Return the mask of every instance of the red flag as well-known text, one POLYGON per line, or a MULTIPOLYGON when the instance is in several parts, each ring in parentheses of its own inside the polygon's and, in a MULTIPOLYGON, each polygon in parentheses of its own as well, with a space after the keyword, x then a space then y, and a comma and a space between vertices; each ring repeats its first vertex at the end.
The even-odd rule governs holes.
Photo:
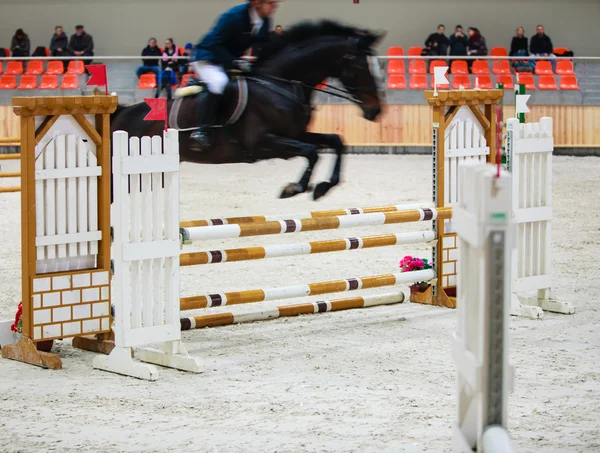
POLYGON ((86 65, 85 68, 90 72, 90 77, 85 86, 95 85, 93 86, 104 86, 106 90, 106 94, 108 95, 107 73, 105 64, 93 64, 91 65, 86 65))
POLYGON ((143 120, 149 121, 153 120, 165 122, 165 132, 168 128, 167 113, 167 98, 145 98, 144 101, 149 105, 151 110, 146 116, 143 120))

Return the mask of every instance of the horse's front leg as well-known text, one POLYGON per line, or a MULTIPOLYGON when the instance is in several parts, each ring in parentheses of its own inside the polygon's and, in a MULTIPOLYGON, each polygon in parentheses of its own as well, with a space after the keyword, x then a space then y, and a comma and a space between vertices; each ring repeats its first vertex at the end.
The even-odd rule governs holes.
POLYGON ((332 188, 340 183, 342 158, 346 148, 340 136, 336 134, 305 133, 307 134, 302 137, 304 141, 315 145, 320 149, 334 149, 336 153, 336 158, 329 183, 325 181, 320 183, 314 188, 313 199, 317 200, 323 196, 332 188))
POLYGON ((297 183, 289 183, 282 191, 280 198, 289 198, 308 190, 312 173, 315 166, 318 160, 318 145, 272 134, 266 134, 260 143, 259 147, 263 149, 268 149, 274 154, 279 156, 285 159, 299 156, 307 158, 308 162, 308 166, 300 179, 297 183))

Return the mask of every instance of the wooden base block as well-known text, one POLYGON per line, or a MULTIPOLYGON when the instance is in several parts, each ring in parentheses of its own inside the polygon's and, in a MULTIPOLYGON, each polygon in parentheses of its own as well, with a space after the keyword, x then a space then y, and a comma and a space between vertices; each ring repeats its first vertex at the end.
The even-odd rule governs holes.
POLYGON ((62 361, 58 355, 46 352, 39 351, 33 341, 27 337, 21 337, 17 344, 7 345, 2 348, 2 357, 49 369, 62 369, 62 361))
POLYGON ((73 347, 84 350, 109 355, 115 346, 114 339, 114 335, 112 332, 109 334, 99 334, 95 336, 88 336, 74 337, 72 341, 73 347))
POLYGON ((434 297, 433 292, 433 286, 430 286, 425 292, 415 292, 410 295, 410 301, 414 303, 447 307, 448 308, 456 308, 456 288, 438 288, 438 293, 437 297, 434 297))

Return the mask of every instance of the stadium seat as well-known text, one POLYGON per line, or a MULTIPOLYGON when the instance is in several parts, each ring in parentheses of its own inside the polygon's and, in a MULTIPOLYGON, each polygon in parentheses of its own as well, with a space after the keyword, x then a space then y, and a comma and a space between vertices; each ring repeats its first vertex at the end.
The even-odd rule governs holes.
POLYGON ((420 74, 413 74, 415 75, 411 75, 410 79, 409 84, 410 89, 420 90, 424 90, 428 88, 427 78, 426 75, 420 74))
POLYGON ((410 46, 408 50, 408 56, 421 56, 422 50, 423 52, 423 47, 419 46, 410 46))
POLYGON ((180 86, 184 87, 185 86, 186 86, 189 80, 194 78, 195 75, 190 73, 188 74, 183 75, 180 86))
POLYGON ((395 74, 390 76, 388 80, 388 89, 397 90, 405 89, 407 88, 405 76, 404 74, 395 74))
POLYGON ((4 73, 3 72, 3 63, 4 62, 0 61, 0 74, 4 73))
POLYGON ((17 81, 16 76, 12 75, 5 74, 0 77, 0 90, 13 90, 17 88, 17 81))
POLYGON ((556 80, 554 76, 555 75, 542 75, 539 77, 538 84, 538 88, 541 90, 557 90, 556 80))
POLYGON ((405 55, 403 47, 399 46, 390 46, 388 49, 387 55, 390 56, 403 56, 405 55))
POLYGON ((437 67, 441 67, 448 66, 447 62, 443 60, 431 60, 430 64, 429 65, 429 72, 430 74, 434 74, 434 68, 437 67))
POLYGON ((538 60, 535 64, 535 74, 538 75, 552 75, 553 73, 552 65, 550 61, 544 60, 538 60))
POLYGON ((565 75, 560 77, 559 85, 561 90, 578 90, 580 89, 578 85, 577 78, 573 75, 565 75))
POLYGON ((492 83, 491 76, 487 75, 477 75, 475 81, 475 88, 486 90, 491 90, 493 87, 492 83))
POLYGON ((140 78, 138 84, 138 89, 153 89, 157 87, 156 75, 152 73, 147 73, 149 74, 143 74, 140 78))
POLYGON ((20 61, 9 61, 6 67, 5 74, 10 75, 22 75, 24 71, 23 67, 23 63, 20 61))
POLYGON ((62 61, 52 60, 51 62, 50 60, 46 69, 46 74, 53 75, 62 75, 64 72, 64 65, 62 61))
POLYGON ((61 88, 62 89, 70 90, 77 89, 80 87, 78 77, 77 75, 69 74, 63 76, 63 78, 60 89, 61 88))
POLYGON ((28 75, 42 75, 44 72, 44 65, 43 61, 37 60, 33 60, 28 63, 27 68, 25 74, 28 75))
POLYGON ((536 86, 534 80, 533 74, 529 73, 517 73, 517 84, 524 84, 527 91, 528 90, 536 90, 536 86))
POLYGON ((486 60, 477 60, 473 62, 473 64, 471 70, 473 74, 481 74, 486 75, 490 74, 488 61, 486 60))
POLYGON ((388 60, 388 65, 387 70, 388 74, 403 74, 406 72, 405 67, 405 60, 401 60, 397 59, 399 60, 388 60))
POLYGON ((426 74, 426 65, 425 60, 411 60, 409 63, 409 74, 426 74))
POLYGON ((31 90, 37 88, 38 84, 36 75, 25 75, 21 77, 18 89, 23 90, 31 90))
POLYGON ((490 56, 494 57, 504 57, 508 56, 508 53, 506 48, 502 47, 494 47, 491 49, 490 56))
POLYGON ((553 53, 558 56, 560 54, 564 54, 564 53, 569 51, 570 50, 566 47, 555 47, 552 53, 553 53))
POLYGON ((44 76, 43 74, 39 87, 39 89, 44 90, 54 90, 58 89, 59 84, 57 75, 52 74, 45 74, 44 76))
POLYGON ((556 74, 561 75, 574 75, 574 70, 572 62, 569 60, 557 60, 556 74))
POLYGON ((85 73, 84 61, 78 60, 76 61, 71 61, 69 62, 67 70, 67 74, 74 75, 81 75, 85 73))
POLYGON ((497 75, 506 74, 511 74, 511 68, 510 64, 508 60, 496 60, 493 64, 493 68, 492 70, 493 74, 497 75))
POLYGON ((460 89, 461 87, 465 89, 470 89, 471 85, 470 80, 468 75, 460 74, 453 76, 452 83, 452 88, 455 89, 460 89))
POLYGON ((469 73, 467 62, 463 60, 454 60, 453 62, 452 60, 450 71, 452 75, 459 74, 464 75, 469 73))
POLYGON ((502 83, 505 90, 513 90, 514 88, 514 84, 512 75, 504 74, 505 75, 500 75, 496 77, 496 83, 502 83))

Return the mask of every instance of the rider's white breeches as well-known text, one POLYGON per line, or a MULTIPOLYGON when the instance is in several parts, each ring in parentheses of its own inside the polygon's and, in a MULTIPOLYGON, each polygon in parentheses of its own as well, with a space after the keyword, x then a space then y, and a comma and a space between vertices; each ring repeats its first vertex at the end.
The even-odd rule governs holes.
POLYGON ((197 61, 192 64, 198 78, 205 82, 210 92, 216 94, 222 95, 223 94, 228 83, 229 79, 223 68, 205 61, 197 61))

